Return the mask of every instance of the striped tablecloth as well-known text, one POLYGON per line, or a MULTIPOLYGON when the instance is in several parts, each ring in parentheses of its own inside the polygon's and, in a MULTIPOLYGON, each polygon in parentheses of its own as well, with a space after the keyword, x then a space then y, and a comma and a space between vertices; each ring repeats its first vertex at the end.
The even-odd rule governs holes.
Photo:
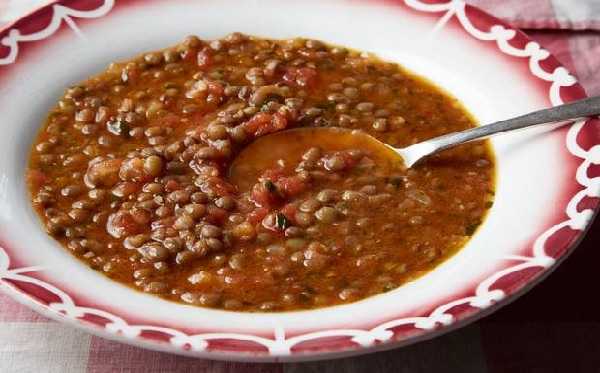
MULTIPOLYGON (((0 295, 0 372, 202 372, 410 372, 566 372, 600 372, 600 305, 595 284, 599 283, 600 253, 600 221, 596 221, 587 237, 573 255, 544 282, 522 298, 491 316, 460 330, 441 337, 402 349, 342 360, 295 364, 245 364, 207 361, 148 351, 102 339, 48 320, 19 305, 4 295, 0 295)), ((600 72, 600 0, 470 0, 475 4, 521 28, 548 49, 579 78, 589 94, 600 94, 600 79, 595 78, 600 72)), ((8 22, 47 0, 0 0, 0 27, 8 22)))

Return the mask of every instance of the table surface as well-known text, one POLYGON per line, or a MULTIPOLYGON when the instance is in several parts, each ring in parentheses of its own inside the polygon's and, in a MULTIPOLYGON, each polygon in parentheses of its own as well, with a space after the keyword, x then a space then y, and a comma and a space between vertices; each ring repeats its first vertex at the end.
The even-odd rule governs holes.
MULTIPOLYGON (((156 372, 163 371, 196 372, 473 372, 600 372, 600 303, 596 297, 595 289, 581 286, 584 282, 591 283, 596 280, 600 258, 600 220, 597 219, 576 251, 544 281, 524 296, 490 316, 466 327, 438 338, 400 349, 342 360, 292 364, 245 364, 207 361, 148 351, 90 336, 80 331, 65 327, 37 315, 3 295, 0 296, 0 372, 65 372, 129 372, 133 371, 156 372)), ((593 78, 600 70, 600 31, 554 31, 526 30, 532 37, 556 55, 559 60, 578 75, 589 94, 600 94, 600 83, 593 78)), ((18 1, 35 3, 41 0, 0 0, 0 26, 8 11, 7 4, 18 1)), ((490 0, 472 1, 491 10, 498 9, 498 1, 490 0)), ((551 0, 531 0, 526 3, 544 3, 551 0)), ((520 6, 516 0, 508 0, 511 6, 520 6)), ((552 0, 564 4, 567 0, 552 0)))

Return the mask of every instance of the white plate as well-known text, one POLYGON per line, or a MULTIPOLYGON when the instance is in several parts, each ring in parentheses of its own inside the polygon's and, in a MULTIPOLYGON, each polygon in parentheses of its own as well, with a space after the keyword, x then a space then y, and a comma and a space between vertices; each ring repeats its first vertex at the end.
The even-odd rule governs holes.
POLYGON ((9 294, 46 315, 83 328, 101 336, 154 349, 208 358, 253 361, 288 361, 337 357, 399 346, 436 335, 476 319, 515 298, 554 268, 572 249, 592 219, 600 191, 600 177, 585 173, 591 165, 600 163, 600 135, 582 121, 553 131, 534 129, 493 139, 498 165, 496 201, 486 221, 465 248, 430 273, 398 289, 352 304, 308 311, 264 314, 229 312, 185 306, 134 291, 87 268, 45 234, 29 202, 23 175, 32 140, 46 113, 65 87, 101 70, 111 61, 128 58, 141 52, 166 47, 193 33, 209 40, 236 31, 273 38, 310 37, 371 52, 398 63, 438 84, 462 101, 482 124, 585 96, 583 90, 563 67, 535 42, 496 19, 459 1, 371 1, 315 0, 299 2, 269 0, 241 1, 146 1, 74 0, 40 9, 0 33, 0 110, 3 120, 0 171, 0 280, 9 294))

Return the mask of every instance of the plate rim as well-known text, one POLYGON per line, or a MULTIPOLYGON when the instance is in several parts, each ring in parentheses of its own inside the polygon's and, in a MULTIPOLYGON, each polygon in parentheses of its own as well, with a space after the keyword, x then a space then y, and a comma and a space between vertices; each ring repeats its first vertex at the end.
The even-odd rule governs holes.
MULTIPOLYGON (((512 302, 543 280, 571 254, 587 233, 599 211, 597 200, 592 207, 576 213, 586 213, 586 217, 569 218, 565 226, 577 228, 555 257, 546 255, 542 247, 537 256, 519 258, 531 268, 542 268, 539 272, 514 280, 511 287, 502 294, 488 288, 487 297, 480 299, 476 309, 453 314, 443 307, 457 301, 467 299, 462 295, 454 295, 436 304, 428 317, 412 322, 421 331, 416 335, 394 339, 394 333, 380 326, 387 324, 389 320, 374 328, 356 333, 352 339, 357 346, 342 344, 334 349, 324 348, 315 352, 294 352, 289 344, 287 349, 283 348, 287 339, 280 331, 274 330, 274 339, 255 336, 265 341, 258 343, 267 348, 267 354, 254 350, 206 349, 210 338, 198 338, 198 345, 192 345, 192 349, 181 348, 193 342, 189 335, 173 335, 168 344, 134 333, 126 328, 132 326, 122 319, 125 324, 113 330, 80 317, 72 317, 78 313, 67 311, 39 301, 36 294, 19 288, 13 281, 42 281, 26 274, 35 270, 28 268, 10 268, 9 248, 0 247, 0 288, 21 303, 52 319, 64 322, 102 337, 155 350, 220 360, 251 361, 299 361, 341 357, 395 348, 435 337, 473 322, 512 302)), ((437 0, 424 2, 420 0, 383 0, 394 6, 404 6, 426 14, 451 18, 457 17, 467 34, 480 40, 494 42, 501 52, 516 58, 527 58, 530 66, 529 72, 536 77, 551 83, 549 95, 553 105, 562 102, 561 94, 565 90, 569 99, 586 97, 585 91, 574 78, 555 58, 517 29, 477 8, 460 0, 437 0), (474 17, 491 29, 486 32, 475 27, 470 17, 474 17), (526 42, 524 48, 517 48, 509 43, 517 38, 526 42), (540 66, 541 61, 550 63, 554 68, 550 73, 540 66)), ((17 53, 14 57, 18 63, 18 40, 9 36, 18 24, 34 20, 40 12, 51 10, 52 16, 47 29, 58 19, 59 28, 67 18, 84 16, 85 11, 70 12, 67 3, 89 3, 95 0, 55 0, 38 8, 0 29, 0 43, 5 44, 16 41, 17 53)), ((583 120, 570 125, 566 138, 570 136, 578 149, 579 155, 569 147, 568 141, 564 144, 569 156, 576 159, 578 173, 584 162, 579 163, 583 151, 593 161, 596 152, 600 155, 600 141, 594 142, 587 152, 578 145, 576 137, 581 128, 594 120, 583 120)), ((576 179, 569 187, 576 187, 579 195, 582 191, 593 192, 597 198, 600 190, 592 191, 591 186, 600 189, 600 182, 581 190, 582 184, 576 179)), ((108 14, 116 4, 115 0, 103 0, 98 9, 105 7, 106 13, 96 11, 98 18, 108 14)), ((478 292, 480 283, 469 287, 469 294, 478 292)), ((56 295, 51 289, 60 290, 45 282, 43 288, 56 295)), ((495 274, 518 266, 502 266, 495 274)), ((63 292, 73 304, 74 310, 78 308, 69 293, 63 292)), ((478 301, 476 296, 473 300, 465 303, 471 305, 478 301)), ((229 334, 228 338, 239 338, 241 335, 229 334)), ((39 41, 49 37, 55 32, 51 32, 39 41)), ((375 3, 379 0, 360 0, 375 3)), ((0 55, 0 71, 3 63, 0 55)))

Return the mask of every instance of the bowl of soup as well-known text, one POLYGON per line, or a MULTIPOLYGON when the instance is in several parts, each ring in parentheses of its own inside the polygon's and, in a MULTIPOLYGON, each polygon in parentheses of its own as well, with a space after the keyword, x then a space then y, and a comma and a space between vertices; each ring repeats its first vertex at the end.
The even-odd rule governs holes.
POLYGON ((463 3, 333 1, 297 3, 264 2, 259 9, 243 2, 79 2, 45 7, 3 31, 4 56, 0 54, 0 106, 5 114, 4 159, 0 160, 3 204, 0 210, 0 278, 8 293, 44 314, 102 336, 158 350, 208 358, 253 361, 284 361, 329 358, 396 347, 441 334, 493 311, 539 281, 571 252, 595 213, 599 189, 594 169, 599 140, 591 119, 552 129, 535 129, 465 145, 443 152, 409 169, 351 137, 354 130, 401 148, 434 137, 586 96, 574 77, 540 46, 506 24, 463 3), (39 23, 48 25, 34 37, 26 37, 39 23), (277 140, 277 147, 267 145, 266 137, 277 140), (58 32, 51 19, 63 24, 58 32))

